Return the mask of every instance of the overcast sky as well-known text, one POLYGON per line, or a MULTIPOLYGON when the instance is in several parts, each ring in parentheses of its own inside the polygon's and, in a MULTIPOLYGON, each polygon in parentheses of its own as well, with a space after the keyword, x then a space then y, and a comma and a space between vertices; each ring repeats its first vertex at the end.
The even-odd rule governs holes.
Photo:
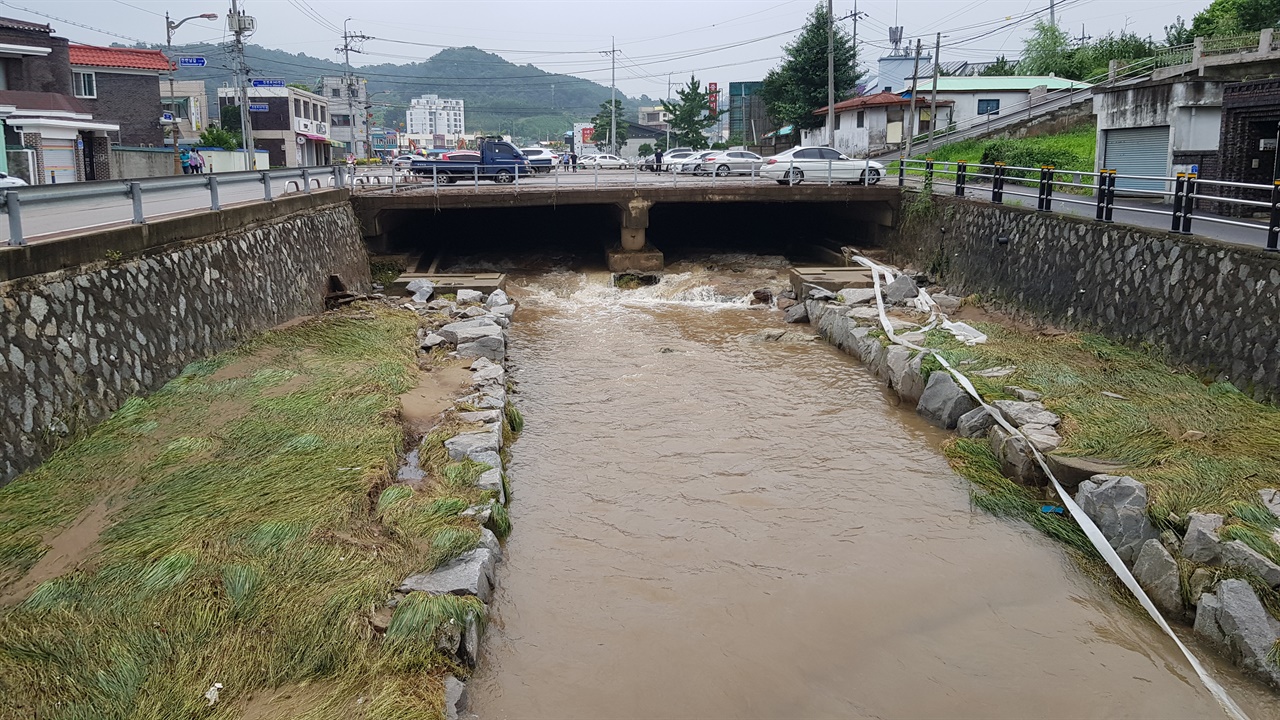
MULTIPOLYGON (((378 38, 363 42, 364 55, 353 55, 353 64, 424 60, 442 47, 471 45, 494 51, 513 62, 610 83, 608 49, 613 35, 619 50, 617 85, 627 95, 664 96, 669 72, 677 83, 694 71, 703 82, 758 80, 776 63, 782 47, 802 25, 815 0, 385 0, 246 0, 241 7, 259 21, 253 44, 337 60, 342 24, 350 16, 349 30, 378 38)), ((888 26, 902 25, 909 44, 918 35, 931 45, 936 31, 944 33, 941 60, 989 60, 1000 54, 1018 55, 1023 37, 1037 17, 1047 17, 1048 0, 858 0, 861 64, 874 72, 875 60, 888 49, 888 26)), ((175 19, 208 12, 219 13, 220 21, 190 21, 176 32, 174 43, 223 40, 229 0, 0 0, 1 15, 52 24, 58 34, 86 44, 137 41, 164 43, 164 12, 169 11, 175 19)), ((1056 20, 1073 35, 1097 36, 1122 29, 1163 40, 1165 27, 1179 14, 1188 20, 1210 0, 1057 0, 1056 20)), ((835 0, 836 17, 853 14, 855 0, 835 0)), ((852 20, 842 21, 852 31, 852 20)))

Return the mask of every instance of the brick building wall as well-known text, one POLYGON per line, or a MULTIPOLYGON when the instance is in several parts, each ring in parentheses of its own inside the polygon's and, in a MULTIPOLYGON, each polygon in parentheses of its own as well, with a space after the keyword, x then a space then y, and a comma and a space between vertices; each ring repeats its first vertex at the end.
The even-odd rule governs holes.
POLYGON ((97 99, 82 98, 81 101, 92 114, 95 121, 120 125, 120 144, 125 146, 148 147, 164 145, 164 131, 159 119, 163 111, 157 74, 130 74, 113 72, 109 69, 75 68, 79 70, 95 72, 97 99))
MULTIPOLYGON (((1274 177, 1276 157, 1276 150, 1260 150, 1262 140, 1277 138, 1277 125, 1280 121, 1280 78, 1228 84, 1223 89, 1223 111, 1220 135, 1220 164, 1218 177, 1222 180, 1270 185, 1274 177)), ((1269 191, 1224 187, 1220 193, 1226 197, 1263 201, 1269 200, 1269 191)), ((1246 216, 1253 214, 1254 208, 1232 203, 1217 203, 1216 211, 1227 215, 1246 216)))
POLYGON ((112 178, 111 161, 111 139, 104 136, 94 136, 92 140, 91 148, 87 142, 86 149, 90 154, 94 172, 95 180, 104 180, 112 178))
POLYGON ((42 92, 72 95, 72 77, 66 70, 69 64, 68 40, 45 33, 10 29, 0 29, 0 44, 21 45, 50 48, 52 52, 44 57, 28 56, 9 60, 3 64, 8 90, 42 92))
POLYGON ((42 136, 37 133, 22 133, 21 141, 23 147, 34 151, 35 167, 32 173, 32 184, 42 184, 45 182, 44 178, 43 143, 42 136))

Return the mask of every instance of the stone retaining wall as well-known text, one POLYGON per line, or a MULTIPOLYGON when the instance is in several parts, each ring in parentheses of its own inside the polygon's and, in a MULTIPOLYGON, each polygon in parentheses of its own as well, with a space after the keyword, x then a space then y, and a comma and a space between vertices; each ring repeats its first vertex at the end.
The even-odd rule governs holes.
POLYGON ((264 221, 256 210, 235 209, 216 214, 217 234, 195 234, 210 226, 198 216, 183 219, 192 231, 183 239, 180 227, 134 226, 131 231, 165 235, 166 243, 117 256, 89 235, 12 251, 56 253, 55 243, 76 244, 75 254, 99 247, 99 261, 0 283, 0 483, 39 463, 73 434, 112 413, 130 397, 159 388, 192 361, 225 350, 266 329, 299 316, 322 311, 330 275, 338 275, 354 290, 370 284, 366 253, 353 212, 344 194, 322 204, 315 198, 276 208, 295 211, 264 221))
POLYGON ((1095 332, 1127 345, 1150 348, 1171 363, 1189 365, 1205 375, 1230 382, 1260 400, 1280 397, 1280 253, 1210 240, 977 201, 935 196, 933 213, 903 213, 907 218, 897 230, 883 235, 881 242, 897 262, 933 272, 952 294, 980 294, 983 299, 1073 329, 1095 332))

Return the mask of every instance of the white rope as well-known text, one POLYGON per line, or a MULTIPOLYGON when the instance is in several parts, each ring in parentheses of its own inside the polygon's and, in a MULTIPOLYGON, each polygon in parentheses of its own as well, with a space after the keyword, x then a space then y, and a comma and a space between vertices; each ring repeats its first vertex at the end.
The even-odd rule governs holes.
MULTIPOLYGON (((862 256, 853 256, 853 260, 871 269, 880 322, 886 334, 892 342, 933 356, 954 377, 957 382, 1005 431, 1022 436, 1037 462, 1048 478, 1063 504, 1107 563, 1157 624, 1173 641, 1185 657, 1199 678, 1228 716, 1234 720, 1248 720, 1248 717, 1177 636, 1096 525, 1063 488, 1048 466, 1043 456, 1027 436, 1009 423, 998 409, 987 404, 966 376, 957 370, 937 351, 922 347, 900 338, 895 334, 886 313, 881 288, 881 272, 890 283, 893 278, 890 270, 862 256)), ((931 309, 930 324, 942 313, 933 301, 925 295, 931 309)))

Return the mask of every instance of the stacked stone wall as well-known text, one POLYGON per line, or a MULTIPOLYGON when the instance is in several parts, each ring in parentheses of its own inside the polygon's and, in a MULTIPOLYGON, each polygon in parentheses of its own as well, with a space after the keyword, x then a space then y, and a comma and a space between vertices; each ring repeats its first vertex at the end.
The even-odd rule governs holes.
POLYGON ((883 234, 880 241, 897 262, 932 271, 955 294, 976 294, 997 304, 1075 330, 1095 332, 1128 345, 1152 350, 1168 362, 1188 366, 1210 378, 1228 381, 1259 399, 1280 398, 1280 254, 1240 245, 971 200, 935 196, 933 212, 908 212, 896 230, 883 234))
MULTIPOLYGON (((232 347, 259 332, 299 316, 323 311, 330 275, 340 275, 350 289, 367 288, 370 282, 366 253, 350 204, 344 201, 297 211, 279 218, 155 248, 137 256, 112 259, 0 283, 0 483, 39 463, 68 437, 111 414, 130 397, 157 389, 191 362, 232 347)), ((79 237, 65 242, 92 243, 93 237, 79 237)))

